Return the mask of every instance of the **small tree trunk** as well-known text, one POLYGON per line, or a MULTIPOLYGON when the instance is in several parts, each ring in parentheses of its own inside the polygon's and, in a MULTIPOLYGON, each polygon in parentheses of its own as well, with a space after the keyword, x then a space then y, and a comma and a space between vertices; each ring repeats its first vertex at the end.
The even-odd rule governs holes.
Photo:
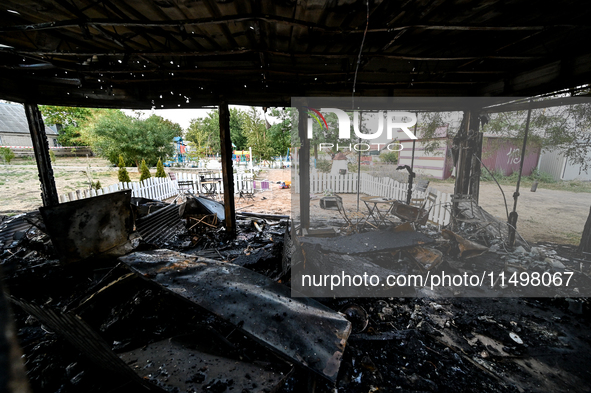
POLYGON ((578 251, 581 253, 585 252, 586 253, 591 253, 591 209, 585 225, 584 228, 581 240, 579 246, 578 251))

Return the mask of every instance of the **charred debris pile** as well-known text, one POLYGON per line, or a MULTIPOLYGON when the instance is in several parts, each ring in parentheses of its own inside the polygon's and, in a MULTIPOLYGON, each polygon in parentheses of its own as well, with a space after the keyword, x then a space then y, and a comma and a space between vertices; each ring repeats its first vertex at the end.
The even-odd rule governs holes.
POLYGON ((347 261, 384 272, 477 271, 486 268, 551 271, 562 269, 577 271, 577 280, 587 280, 586 269, 570 248, 522 245, 513 250, 504 249, 502 237, 463 223, 451 231, 407 223, 377 231, 332 237, 295 236, 287 216, 238 213, 237 238, 229 239, 223 229, 224 211, 220 203, 204 198, 190 198, 182 205, 133 198, 125 191, 60 205, 4 220, 0 225, 1 258, 4 288, 13 312, 28 379, 32 392, 309 392, 486 391, 495 392, 585 390, 589 380, 584 364, 591 361, 591 338, 586 299, 464 298, 446 289, 414 297, 388 296, 357 298, 311 298, 291 296, 291 259, 313 270, 317 255, 334 263, 334 268, 347 261), (375 238, 391 238, 388 247, 375 238))

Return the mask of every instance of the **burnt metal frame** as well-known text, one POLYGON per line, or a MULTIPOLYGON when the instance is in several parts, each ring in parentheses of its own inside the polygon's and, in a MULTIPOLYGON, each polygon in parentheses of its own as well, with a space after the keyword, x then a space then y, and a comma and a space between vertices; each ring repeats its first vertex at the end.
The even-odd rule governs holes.
POLYGON ((39 178, 41 183, 43 205, 47 207, 51 206, 55 206, 59 204, 59 199, 55 183, 49 152, 49 147, 43 120, 37 104, 25 103, 25 109, 37 164, 39 178))

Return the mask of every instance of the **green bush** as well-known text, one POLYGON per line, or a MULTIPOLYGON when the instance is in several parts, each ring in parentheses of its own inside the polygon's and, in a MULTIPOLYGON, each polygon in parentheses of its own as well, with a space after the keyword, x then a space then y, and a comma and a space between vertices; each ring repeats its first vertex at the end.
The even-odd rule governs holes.
MULTIPOLYGON (((529 176, 522 176, 522 180, 534 181, 538 181, 540 183, 557 183, 549 173, 541 172, 535 168, 529 176)), ((519 171, 515 171, 509 175, 505 175, 501 170, 494 171, 494 176, 497 181, 501 182, 510 183, 512 184, 517 182, 519 175, 519 171)), ((480 177, 481 181, 493 181, 492 177, 483 167, 480 177)))
POLYGON ((157 170, 155 176, 156 177, 164 178, 167 176, 164 170, 164 168, 161 159, 159 159, 157 165, 157 170))
POLYGON ((149 169, 145 161, 146 160, 142 160, 140 168, 141 173, 140 178, 140 182, 145 180, 151 178, 150 170, 149 169))
POLYGON ((381 162, 389 164, 396 164, 398 161, 398 152, 393 151, 391 152, 381 153, 379 157, 381 162))
POLYGON ((51 149, 49 153, 50 159, 53 165, 55 165, 56 161, 56 157, 54 151, 52 150, 51 149))
MULTIPOLYGON (((480 177, 481 181, 492 181, 494 180, 490 173, 486 170, 487 169, 482 168, 480 177)), ((495 178, 499 181, 507 178, 500 170, 496 170, 493 174, 495 178)))
POLYGON ((554 183, 556 182, 552 176, 551 174, 544 172, 539 171, 538 169, 534 169, 529 177, 529 179, 533 180, 537 180, 540 183, 554 183))
POLYGON ((14 152, 9 148, 5 147, 1 147, 3 148, 0 148, 0 154, 2 157, 2 158, 6 164, 10 164, 13 158, 14 159, 15 157, 14 152))
POLYGON ((131 182, 129 175, 126 169, 124 160, 122 155, 119 155, 119 160, 118 165, 119 169, 118 174, 118 178, 119 182, 127 182, 127 183, 131 182))
POLYGON ((316 169, 320 172, 327 173, 331 171, 332 165, 332 161, 326 160, 317 160, 316 163, 316 169))

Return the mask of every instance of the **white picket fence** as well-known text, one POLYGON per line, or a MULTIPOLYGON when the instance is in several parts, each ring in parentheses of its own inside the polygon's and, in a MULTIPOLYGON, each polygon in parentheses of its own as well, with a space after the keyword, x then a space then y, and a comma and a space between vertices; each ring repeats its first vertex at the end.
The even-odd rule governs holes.
MULTIPOLYGON (((401 200, 406 200, 407 185, 387 177, 374 177, 367 174, 361 174, 361 182, 357 182, 357 173, 351 173, 344 175, 334 175, 322 173, 315 173, 310 175, 310 193, 315 194, 320 194, 327 190, 337 194, 348 193, 356 193, 358 183, 360 187, 360 193, 392 199, 401 200)), ((60 203, 82 199, 128 189, 132 189, 132 197, 141 197, 158 200, 163 200, 178 195, 178 181, 189 180, 193 181, 193 192, 197 194, 199 190, 203 190, 199 173, 182 173, 176 173, 177 181, 173 181, 168 178, 157 178, 153 177, 142 182, 119 183, 97 190, 79 190, 60 195, 60 203)), ((431 188, 426 191, 436 193, 437 199, 433 206, 426 206, 430 208, 429 221, 438 225, 447 225, 450 221, 450 212, 448 207, 451 203, 451 194, 442 193, 431 188)), ((258 189, 252 175, 247 173, 237 173, 233 175, 235 191, 258 189)), ((292 187, 295 193, 300 193, 299 175, 292 183, 292 187)), ((215 192, 223 195, 223 181, 215 183, 215 192)), ((413 198, 424 198, 427 193, 413 190, 413 198)), ((222 172, 207 176, 222 179, 222 172)))
MULTIPOLYGON (((310 176, 310 194, 321 194, 328 190, 336 194, 349 193, 357 193, 357 189, 358 183, 360 188, 360 193, 364 194, 392 199, 406 201, 408 183, 401 183, 388 177, 374 177, 370 175, 362 173, 359 182, 357 180, 359 176, 355 173, 350 173, 343 175, 335 175, 324 173, 312 173, 310 176)), ((437 194, 437 199, 433 206, 426 206, 430 208, 429 219, 432 223, 439 225, 447 225, 450 221, 450 214, 451 194, 442 193, 433 188, 429 188, 426 192, 420 192, 413 189, 412 198, 425 198, 428 191, 437 194)), ((300 193, 300 188, 299 175, 291 182, 295 193, 300 193)))
MULTIPOLYGON (((198 194, 199 190, 203 190, 199 174, 193 173, 182 173, 176 173, 177 181, 172 181, 170 177, 162 178, 153 177, 140 182, 122 182, 96 190, 84 189, 71 192, 59 196, 60 203, 78 200, 119 191, 124 190, 132 190, 132 197, 140 197, 158 200, 164 200, 178 195, 178 181, 187 180, 193 181, 193 193, 198 194)), ((244 173, 242 174, 234 174, 234 186, 235 192, 243 190, 252 190, 255 186, 252 174, 244 173)), ((214 185, 216 194, 223 194, 223 182, 219 181, 214 185)), ((208 175, 208 177, 222 178, 222 173, 220 172, 213 175, 208 175)))
POLYGON ((140 182, 121 182, 98 190, 90 189, 77 190, 59 196, 60 203, 78 200, 111 193, 123 190, 132 190, 132 197, 141 197, 162 200, 177 195, 177 185, 168 178, 159 178, 153 177, 140 182))

